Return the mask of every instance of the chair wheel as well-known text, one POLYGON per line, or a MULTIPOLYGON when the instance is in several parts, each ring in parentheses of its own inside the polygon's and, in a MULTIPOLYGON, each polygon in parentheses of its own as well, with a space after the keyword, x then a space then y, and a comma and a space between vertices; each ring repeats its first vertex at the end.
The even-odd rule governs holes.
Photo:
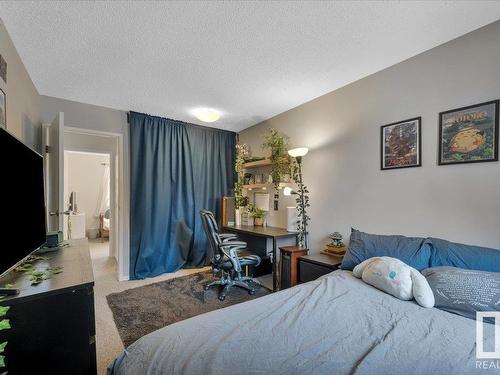
POLYGON ((221 295, 217 298, 221 301, 224 301, 226 297, 227 296, 221 295))
POLYGON ((255 293, 255 290, 250 290, 247 292, 251 295, 255 295, 256 291, 255 293))

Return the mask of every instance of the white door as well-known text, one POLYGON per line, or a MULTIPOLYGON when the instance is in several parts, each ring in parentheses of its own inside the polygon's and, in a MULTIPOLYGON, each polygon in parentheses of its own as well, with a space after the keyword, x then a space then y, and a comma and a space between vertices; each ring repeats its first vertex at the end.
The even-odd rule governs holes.
POLYGON ((48 231, 64 231, 64 225, 63 219, 64 211, 64 124, 64 113, 60 112, 52 122, 51 124, 44 124, 43 128, 42 137, 43 148, 45 152, 44 157, 46 192, 47 219, 48 227, 48 231))

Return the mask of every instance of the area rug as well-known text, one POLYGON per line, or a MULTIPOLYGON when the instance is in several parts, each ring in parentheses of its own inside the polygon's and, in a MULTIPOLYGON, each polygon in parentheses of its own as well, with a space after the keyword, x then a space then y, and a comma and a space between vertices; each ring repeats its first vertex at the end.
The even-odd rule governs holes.
POLYGON ((141 337, 160 328, 191 317, 239 303, 261 297, 270 293, 268 289, 256 283, 252 283, 256 290, 255 296, 249 295, 248 292, 237 287, 233 287, 223 302, 218 299, 218 287, 213 287, 206 291, 202 287, 213 280, 215 276, 210 272, 202 272, 190 275, 131 289, 108 295, 107 300, 112 312, 120 336, 125 348, 141 337))

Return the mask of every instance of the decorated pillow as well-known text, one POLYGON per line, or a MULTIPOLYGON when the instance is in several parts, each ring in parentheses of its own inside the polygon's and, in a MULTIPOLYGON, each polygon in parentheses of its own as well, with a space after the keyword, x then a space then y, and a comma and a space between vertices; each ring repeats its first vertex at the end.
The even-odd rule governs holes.
MULTIPOLYGON (((439 309, 463 316, 470 319, 476 320, 476 312, 481 311, 500 311, 500 273, 470 270, 452 267, 435 267, 421 271, 428 282, 435 296, 435 307, 439 309)), ((490 323, 495 323, 495 318, 485 318, 484 320, 490 323)))
POLYGON ((354 276, 375 287, 402 300, 410 300, 414 298, 419 305, 430 308, 434 306, 434 295, 425 277, 418 271, 398 259, 390 257, 374 257, 364 261, 355 267, 353 271, 354 276))

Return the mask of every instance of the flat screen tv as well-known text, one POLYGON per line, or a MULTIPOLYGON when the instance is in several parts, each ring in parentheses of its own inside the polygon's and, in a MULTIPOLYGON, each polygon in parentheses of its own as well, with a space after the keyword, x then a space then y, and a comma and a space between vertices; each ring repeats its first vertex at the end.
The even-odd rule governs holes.
POLYGON ((46 223, 43 160, 42 156, 24 144, 4 129, 0 128, 0 170, 1 176, 0 180, 1 188, 0 200, 1 214, 2 219, 0 223, 0 275, 5 274, 46 242, 46 223))

